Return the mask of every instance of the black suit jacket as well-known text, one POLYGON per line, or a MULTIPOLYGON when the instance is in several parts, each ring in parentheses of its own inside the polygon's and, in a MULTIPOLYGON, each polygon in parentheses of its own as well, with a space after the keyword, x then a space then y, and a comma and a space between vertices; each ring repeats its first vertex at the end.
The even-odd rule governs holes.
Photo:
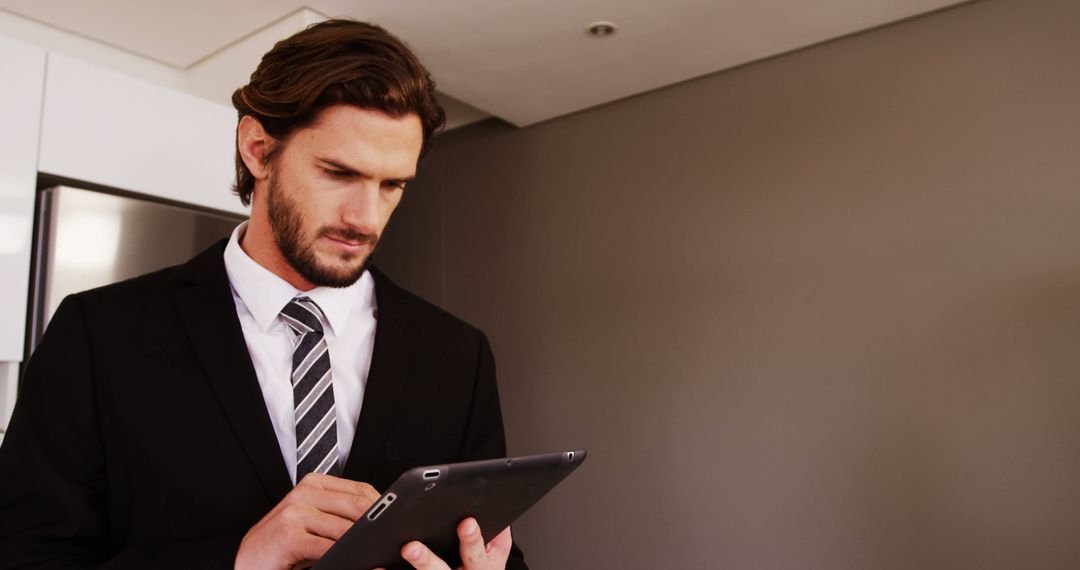
MULTIPOLYGON (((183 265, 69 297, 61 304, 28 366, 16 408, 0 452, 0 568, 15 568, 38 564, 50 568, 231 568, 242 536, 292 488, 245 343, 223 265, 224 240, 183 265)), ((420 465, 505 456, 505 445, 491 352, 483 333, 403 290, 373 269, 379 317, 372 361, 355 438, 342 476, 385 489, 405 470, 420 465)), ((515 547, 510 567, 525 568, 515 547)))

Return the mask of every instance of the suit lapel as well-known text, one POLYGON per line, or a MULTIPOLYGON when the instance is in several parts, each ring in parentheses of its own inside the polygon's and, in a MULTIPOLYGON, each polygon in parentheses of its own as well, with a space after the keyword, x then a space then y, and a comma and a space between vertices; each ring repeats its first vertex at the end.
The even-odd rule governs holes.
POLYGON ((174 291, 174 300, 193 346, 236 436, 259 478, 273 505, 293 488, 264 401, 236 312, 223 260, 224 240, 193 259, 180 269, 181 282, 174 291))
POLYGON ((376 269, 371 268, 375 284, 377 315, 376 334, 372 359, 365 387, 364 399, 353 442, 343 476, 357 481, 370 481, 403 393, 407 377, 410 348, 410 321, 404 300, 393 284, 376 269))

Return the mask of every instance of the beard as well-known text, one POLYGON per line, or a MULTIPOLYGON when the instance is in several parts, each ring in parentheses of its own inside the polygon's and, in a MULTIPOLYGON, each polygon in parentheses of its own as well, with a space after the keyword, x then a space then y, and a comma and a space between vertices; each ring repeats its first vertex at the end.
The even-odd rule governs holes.
POLYGON ((316 286, 340 288, 351 286, 360 278, 366 269, 370 256, 343 252, 338 256, 343 263, 358 260, 354 265, 347 263, 343 266, 332 266, 320 262, 313 245, 319 237, 330 237, 338 240, 371 244, 373 253, 380 236, 364 234, 348 228, 321 227, 309 239, 305 239, 303 214, 296 203, 281 191, 275 176, 271 175, 269 180, 267 210, 272 232, 278 247, 287 263, 306 280, 316 286))

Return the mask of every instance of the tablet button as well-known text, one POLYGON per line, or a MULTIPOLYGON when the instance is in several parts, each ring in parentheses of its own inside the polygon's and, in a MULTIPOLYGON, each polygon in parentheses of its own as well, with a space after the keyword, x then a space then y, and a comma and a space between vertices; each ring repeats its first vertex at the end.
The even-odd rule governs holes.
POLYGON ((393 493, 389 493, 381 499, 366 517, 370 520, 374 520, 380 516, 392 502, 396 499, 396 495, 393 493))

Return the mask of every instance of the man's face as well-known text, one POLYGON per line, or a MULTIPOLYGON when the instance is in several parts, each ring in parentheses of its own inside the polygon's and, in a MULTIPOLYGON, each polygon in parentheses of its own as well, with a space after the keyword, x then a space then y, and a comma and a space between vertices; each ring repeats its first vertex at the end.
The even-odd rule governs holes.
POLYGON ((311 126, 296 131, 271 162, 267 186, 266 211, 277 247, 285 261, 301 277, 314 286, 344 287, 353 284, 362 274, 366 264, 401 197, 406 182, 413 178, 422 143, 422 126, 416 114, 395 119, 381 112, 338 104, 323 110, 311 126))

